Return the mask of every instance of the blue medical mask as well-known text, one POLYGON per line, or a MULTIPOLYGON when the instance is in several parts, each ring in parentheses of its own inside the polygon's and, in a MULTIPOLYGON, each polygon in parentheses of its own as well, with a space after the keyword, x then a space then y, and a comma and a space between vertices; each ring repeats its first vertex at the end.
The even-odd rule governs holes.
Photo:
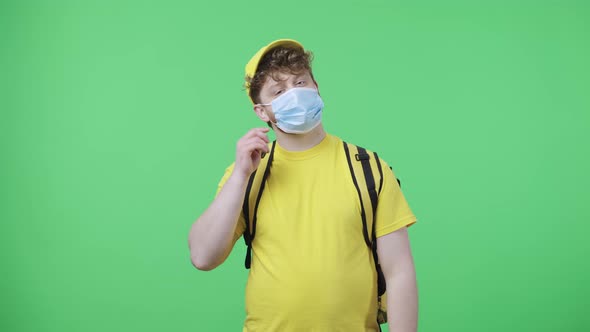
POLYGON ((321 117, 324 104, 316 89, 310 88, 292 88, 278 97, 268 104, 259 104, 262 105, 271 105, 275 116, 277 127, 287 133, 298 134, 303 134, 309 132, 318 126, 321 121, 321 117))

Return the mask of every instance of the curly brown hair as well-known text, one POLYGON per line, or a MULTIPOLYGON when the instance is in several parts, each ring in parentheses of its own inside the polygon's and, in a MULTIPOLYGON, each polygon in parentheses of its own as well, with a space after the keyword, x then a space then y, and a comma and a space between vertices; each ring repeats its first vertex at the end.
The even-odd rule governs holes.
POLYGON ((306 51, 300 48, 285 46, 280 46, 272 49, 263 56, 259 63, 254 77, 245 76, 244 88, 249 88, 249 96, 255 104, 260 102, 260 94, 262 87, 269 76, 278 82, 278 73, 301 74, 304 70, 308 70, 312 78, 315 82, 311 68, 311 64, 313 59, 313 53, 310 51, 306 51))

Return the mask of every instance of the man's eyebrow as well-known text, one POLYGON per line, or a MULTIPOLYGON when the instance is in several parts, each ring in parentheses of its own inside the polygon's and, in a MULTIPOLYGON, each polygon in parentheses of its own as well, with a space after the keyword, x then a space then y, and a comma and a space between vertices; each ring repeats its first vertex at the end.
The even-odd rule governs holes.
POLYGON ((303 73, 299 73, 301 74, 296 74, 293 76, 293 80, 299 79, 300 78, 306 75, 303 73))
POLYGON ((269 86, 269 88, 273 88, 280 85, 284 85, 286 80, 280 80, 280 81, 273 83, 269 86))

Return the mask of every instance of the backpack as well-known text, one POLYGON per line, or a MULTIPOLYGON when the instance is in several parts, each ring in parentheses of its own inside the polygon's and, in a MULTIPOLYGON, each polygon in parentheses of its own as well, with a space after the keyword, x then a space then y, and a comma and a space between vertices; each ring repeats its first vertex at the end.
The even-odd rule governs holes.
MULTIPOLYGON (((383 173, 380 161, 377 153, 373 152, 373 157, 363 148, 343 141, 343 146, 354 185, 360 200, 361 212, 361 217, 365 242, 372 251, 377 273, 378 304, 377 311, 377 321, 379 325, 387 322, 386 301, 386 282, 378 259, 375 226, 375 218, 378 199, 383 183, 383 173), (370 240, 367 228, 368 220, 373 226, 370 240), (354 162, 350 156, 354 156, 354 162), (375 187, 378 182, 378 188, 375 187)), ((246 226, 243 236, 247 248, 245 260, 245 267, 249 270, 251 263, 252 242, 256 233, 257 210, 261 199, 273 159, 276 141, 274 140, 268 158, 264 158, 264 153, 256 171, 251 174, 246 189, 242 210, 246 226)), ((396 178, 397 182, 401 186, 400 180, 396 178)))

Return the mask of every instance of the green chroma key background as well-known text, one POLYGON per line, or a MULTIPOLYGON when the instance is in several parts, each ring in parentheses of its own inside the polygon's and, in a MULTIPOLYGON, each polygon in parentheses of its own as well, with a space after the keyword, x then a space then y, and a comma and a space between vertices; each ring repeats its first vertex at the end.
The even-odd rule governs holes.
POLYGON ((241 239, 225 264, 210 273, 196 270, 190 263, 187 241, 189 227, 210 203, 224 170, 234 159, 236 142, 248 129, 260 125, 242 88, 244 64, 260 47, 277 38, 296 38, 315 53, 314 71, 325 102, 324 123, 328 132, 375 151, 395 168, 408 202, 420 221, 409 229, 418 278, 421 331, 588 331, 590 327, 589 207, 590 85, 590 5, 585 1, 306 1, 293 2, 103 1, 5 1, 0 4, 1 86, 0 92, 1 200, 0 331, 240 331, 244 318, 244 289, 248 271, 242 267, 245 247, 241 239))

